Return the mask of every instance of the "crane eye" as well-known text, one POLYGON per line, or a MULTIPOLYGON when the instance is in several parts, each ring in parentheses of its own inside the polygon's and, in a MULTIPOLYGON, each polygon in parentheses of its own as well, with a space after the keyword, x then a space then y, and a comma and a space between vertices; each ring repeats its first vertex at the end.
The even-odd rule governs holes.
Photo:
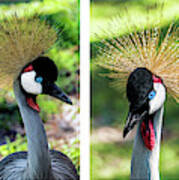
POLYGON ((151 100, 155 97, 156 93, 153 89, 149 94, 148 96, 149 100, 151 100))
POLYGON ((38 77, 36 77, 35 81, 39 83, 42 83, 43 82, 43 78, 40 76, 38 77))

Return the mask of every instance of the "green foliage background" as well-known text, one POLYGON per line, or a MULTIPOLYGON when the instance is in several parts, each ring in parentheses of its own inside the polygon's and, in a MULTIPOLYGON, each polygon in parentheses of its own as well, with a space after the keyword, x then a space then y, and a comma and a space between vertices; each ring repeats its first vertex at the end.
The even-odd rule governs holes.
MULTIPOLYGON (((7 1, 4 3, 0 3, 0 14, 17 12, 20 13, 24 13, 24 16, 30 16, 34 14, 39 14, 40 18, 44 19, 56 29, 58 33, 58 40, 54 46, 46 53, 50 58, 54 60, 59 70, 59 77, 57 83, 67 94, 76 95, 79 93, 79 82, 78 78, 79 64, 79 54, 78 50, 79 44, 79 8, 77 0, 47 0, 39 1, 37 0, 25 1, 7 1)), ((2 89, 0 92, 0 132, 5 131, 12 131, 12 126, 18 123, 22 125, 22 121, 18 109, 16 102, 14 100, 14 96, 12 92, 6 92, 2 89)), ((38 98, 38 103, 41 108, 41 115, 44 121, 47 121, 48 115, 53 114, 59 113, 60 106, 62 105, 61 102, 55 100, 43 95, 38 98)), ((27 148, 26 139, 18 135, 15 142, 11 143, 10 142, 6 145, 0 146, 0 155, 4 157, 9 154, 16 151, 26 150, 27 148)), ((80 158, 79 146, 76 145, 80 143, 78 139, 69 147, 65 146, 62 149, 62 151, 71 157, 74 162, 79 170, 79 156, 80 158)))
MULTIPOLYGON (((92 111, 91 125, 92 129, 91 133, 92 137, 91 144, 91 179, 96 180, 114 180, 118 179, 123 180, 129 179, 130 175, 130 164, 132 153, 132 149, 133 141, 120 141, 120 136, 118 142, 104 142, 99 140, 99 136, 104 136, 98 132, 104 127, 110 127, 116 129, 120 132, 122 132, 126 119, 128 111, 128 103, 126 99, 125 94, 118 89, 112 86, 111 85, 112 79, 101 77, 100 74, 107 71, 95 65, 94 61, 98 50, 95 46, 100 44, 99 36, 102 38, 108 39, 127 34, 133 31, 131 28, 129 32, 125 26, 127 22, 122 22, 120 31, 116 32, 113 29, 114 36, 102 32, 110 26, 108 22, 118 15, 125 19, 127 15, 126 8, 128 12, 128 15, 132 17, 135 24, 136 22, 142 21, 146 14, 148 7, 152 11, 150 18, 154 23, 157 17, 161 13, 160 8, 155 8, 155 2, 162 3, 162 1, 150 0, 93 0, 91 3, 91 45, 92 49, 91 68, 91 72, 92 76, 91 80, 92 84, 92 111)), ((164 127, 163 139, 161 144, 160 167, 161 179, 165 180, 178 179, 179 177, 179 134, 178 132, 179 126, 178 122, 179 118, 179 106, 171 97, 167 97, 167 101, 165 104, 164 127)), ((171 22, 175 21, 176 24, 179 25, 179 5, 177 0, 171 0, 169 1, 165 1, 164 16, 165 17, 161 23, 161 28, 165 30, 171 22)))

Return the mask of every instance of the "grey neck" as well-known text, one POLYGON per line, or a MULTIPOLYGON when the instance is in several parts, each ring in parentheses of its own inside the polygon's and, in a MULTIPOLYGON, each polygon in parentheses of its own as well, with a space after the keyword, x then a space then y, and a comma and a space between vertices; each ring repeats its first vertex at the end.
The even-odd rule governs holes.
POLYGON ((25 173, 25 177, 27 178, 28 177, 32 179, 44 177, 49 177, 50 170, 51 168, 51 164, 49 154, 47 138, 43 124, 38 112, 35 111, 27 105, 25 96, 24 95, 20 87, 19 86, 19 82, 17 79, 14 83, 14 91, 18 105, 20 109, 20 112, 22 116, 25 127, 27 137, 28 145, 28 152, 27 169, 25 173))
POLYGON ((161 132, 163 117, 163 115, 164 107, 163 107, 157 111, 154 117, 154 121, 155 139, 155 145, 153 150, 151 151, 147 149, 144 145, 141 135, 140 129, 140 125, 139 123, 138 127, 135 140, 134 139, 134 144, 132 157, 131 168, 131 179, 138 179, 143 180, 141 179, 150 180, 158 180, 160 179, 159 172, 159 156, 160 148, 161 132))

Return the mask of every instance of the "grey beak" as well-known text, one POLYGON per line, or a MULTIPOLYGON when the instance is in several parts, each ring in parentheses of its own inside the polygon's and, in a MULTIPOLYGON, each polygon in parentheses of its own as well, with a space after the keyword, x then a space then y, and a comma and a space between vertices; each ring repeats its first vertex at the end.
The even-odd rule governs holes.
POLYGON ((51 83, 49 83, 46 87, 44 91, 44 93, 56 98, 62 101, 67 103, 68 104, 72 105, 72 102, 70 98, 55 84, 51 83))

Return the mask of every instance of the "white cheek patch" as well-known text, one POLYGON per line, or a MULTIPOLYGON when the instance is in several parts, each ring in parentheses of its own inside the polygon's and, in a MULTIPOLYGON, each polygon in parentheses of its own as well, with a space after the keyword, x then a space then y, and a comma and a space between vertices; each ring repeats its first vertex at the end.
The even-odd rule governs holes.
POLYGON ((156 92, 156 93, 155 97, 151 100, 149 102, 149 108, 150 106, 149 110, 149 114, 152 114, 162 107, 166 98, 166 90, 164 86, 162 85, 164 84, 158 83, 154 83, 154 89, 156 92))
POLYGON ((31 72, 26 72, 21 75, 21 84, 24 90, 28 93, 32 94, 37 95, 42 93, 42 86, 41 84, 36 82, 35 80, 36 72, 34 71, 29 71, 31 72))

